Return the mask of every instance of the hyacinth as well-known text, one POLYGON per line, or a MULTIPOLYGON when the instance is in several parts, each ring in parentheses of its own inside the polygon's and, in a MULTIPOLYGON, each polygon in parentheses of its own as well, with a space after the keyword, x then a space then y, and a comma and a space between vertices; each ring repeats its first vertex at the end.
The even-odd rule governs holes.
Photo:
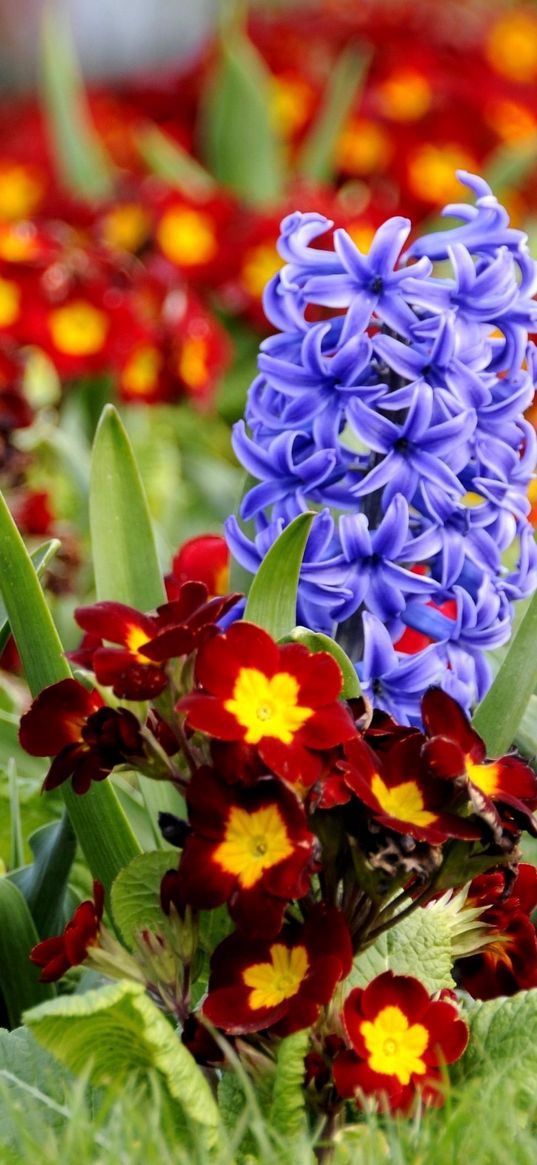
POLYGON ((532 401, 537 352, 528 335, 537 325, 537 265, 528 254, 526 234, 509 226, 509 217, 483 179, 459 171, 476 202, 446 206, 443 213, 461 219, 463 224, 419 238, 403 251, 412 227, 408 219, 393 217, 378 229, 368 254, 363 254, 345 230, 330 231, 333 224, 320 214, 295 212, 282 221, 279 251, 285 265, 266 287, 264 311, 278 332, 261 342, 258 376, 250 388, 245 419, 234 428, 234 451, 256 483, 243 498, 241 517, 252 524, 247 535, 233 516, 227 520, 227 536, 233 555, 253 573, 282 529, 302 510, 317 510, 300 575, 298 622, 335 636, 355 662, 365 694, 404 723, 418 723, 420 697, 430 684, 440 685, 467 709, 484 695, 492 679, 485 652, 506 643, 511 633, 514 601, 533 593, 537 579, 537 557, 526 494, 536 463, 535 432, 523 415, 532 401))

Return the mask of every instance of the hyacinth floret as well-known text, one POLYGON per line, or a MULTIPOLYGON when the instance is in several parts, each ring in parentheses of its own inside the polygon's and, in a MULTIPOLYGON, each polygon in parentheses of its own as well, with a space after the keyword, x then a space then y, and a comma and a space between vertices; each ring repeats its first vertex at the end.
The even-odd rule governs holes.
POLYGON ((438 684, 468 708, 484 695, 492 679, 485 652, 506 642, 511 634, 514 601, 532 594, 537 582, 537 553, 529 518, 528 488, 537 460, 535 431, 523 415, 533 398, 537 351, 527 335, 537 329, 537 265, 529 255, 526 234, 509 226, 509 216, 483 179, 460 171, 459 177, 476 201, 447 206, 443 213, 460 219, 462 224, 426 235, 404 249, 412 229, 409 220, 396 216, 379 227, 368 254, 363 254, 348 234, 320 214, 295 212, 282 221, 279 249, 284 265, 265 288, 265 312, 277 332, 261 342, 257 377, 249 392, 245 418, 234 430, 234 449, 240 461, 256 481, 243 500, 241 517, 254 527, 246 534, 234 517, 227 521, 227 536, 231 551, 247 570, 254 572, 281 530, 302 510, 316 511, 301 573, 298 600, 298 621, 335 636, 353 658, 365 690, 375 703, 408 724, 419 721, 419 697, 429 683, 438 684))

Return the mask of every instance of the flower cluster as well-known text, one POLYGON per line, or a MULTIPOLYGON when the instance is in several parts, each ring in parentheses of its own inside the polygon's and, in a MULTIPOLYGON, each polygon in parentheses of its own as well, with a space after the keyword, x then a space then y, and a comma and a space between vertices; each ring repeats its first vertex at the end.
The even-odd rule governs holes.
MULTIPOLYGON (((386 972, 364 987, 346 991, 344 983, 353 967, 360 974, 362 952, 402 917, 437 908, 437 897, 456 887, 462 904, 452 958, 459 981, 477 985, 492 961, 494 985, 514 990, 535 980, 537 944, 527 913, 535 899, 535 886, 522 866, 513 886, 521 830, 537 833, 537 776, 515 753, 487 762, 484 744, 454 699, 438 687, 426 691, 421 710, 424 731, 401 724, 362 700, 343 700, 343 676, 335 656, 294 641, 278 644, 259 625, 239 620, 224 627, 236 596, 209 598, 205 584, 175 579, 178 595, 155 612, 141 613, 120 604, 100 603, 76 613, 87 642, 76 658, 119 698, 150 701, 144 723, 127 708, 106 705, 101 695, 70 678, 42 691, 21 721, 21 743, 33 754, 54 756, 44 787, 49 789, 70 778, 79 795, 124 763, 148 777, 173 784, 185 796, 186 821, 162 812, 159 823, 167 840, 181 849, 179 860, 155 885, 163 921, 155 932, 143 928, 128 956, 102 924, 102 894, 81 905, 62 935, 40 942, 31 956, 48 981, 59 978, 80 962, 113 976, 126 975, 146 983, 163 1008, 180 1020, 183 1040, 207 1068, 222 1061, 223 1053, 203 1027, 207 1022, 252 1054, 265 1055, 273 1040, 308 1027, 312 1033, 307 1064, 321 1107, 372 1096, 376 1103, 408 1112, 418 1092, 426 1105, 443 1103, 442 1069, 462 1054, 468 1035, 451 991, 434 998, 416 978, 386 972), (199 915, 219 911, 218 940, 209 948, 197 940, 199 915), (205 995, 191 993, 200 972, 208 985, 205 995), (465 890, 477 864, 488 872, 465 890)), ((184 566, 207 546, 190 543, 176 561, 184 566)))
POLYGON ((526 496, 536 461, 535 433, 523 414, 533 399, 535 348, 527 339, 537 320, 537 266, 529 256, 525 234, 509 226, 509 217, 483 180, 461 173, 477 202, 446 207, 463 225, 422 237, 401 255, 411 223, 396 216, 381 226, 366 254, 343 229, 329 235, 333 224, 320 214, 296 212, 283 221, 279 249, 285 265, 267 286, 264 309, 279 332, 261 343, 258 377, 250 389, 245 421, 235 426, 234 447, 241 463, 259 483, 248 491, 242 504, 242 518, 254 520, 257 533, 252 543, 231 517, 227 524, 228 543, 242 565, 253 571, 283 527, 304 508, 318 509, 301 572, 299 622, 334 634, 355 660, 363 689, 376 705, 412 724, 418 721, 420 696, 431 683, 438 683, 466 708, 485 694, 491 678, 485 652, 508 641, 515 600, 531 595, 537 582, 537 555, 526 496), (445 263, 441 274, 433 274, 433 260, 445 263))

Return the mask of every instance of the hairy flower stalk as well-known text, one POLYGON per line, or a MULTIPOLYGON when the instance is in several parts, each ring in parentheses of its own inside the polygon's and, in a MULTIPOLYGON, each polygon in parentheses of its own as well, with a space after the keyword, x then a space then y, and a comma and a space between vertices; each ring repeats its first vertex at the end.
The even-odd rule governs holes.
POLYGON ((527 333, 535 330, 537 274, 524 233, 509 226, 509 217, 483 180, 460 171, 459 177, 475 196, 475 204, 448 205, 443 212, 463 220, 459 226, 422 237, 403 251, 412 224, 396 216, 378 229, 368 254, 362 254, 349 235, 320 214, 296 212, 283 220, 278 250, 286 264, 265 289, 265 311, 278 331, 260 344, 259 374, 249 391, 246 419, 234 428, 234 447, 240 462, 257 482, 242 501, 241 518, 254 524, 249 537, 233 516, 227 520, 227 536, 233 555, 253 573, 282 529, 303 509, 317 509, 301 571, 298 604, 298 622, 336 636, 354 660, 366 695, 405 724, 418 722, 420 697, 430 684, 440 685, 467 709, 484 695, 492 679, 485 653, 509 640, 515 601, 532 593, 537 581, 537 556, 526 495, 536 462, 535 433, 523 415, 533 397, 536 350, 527 333))

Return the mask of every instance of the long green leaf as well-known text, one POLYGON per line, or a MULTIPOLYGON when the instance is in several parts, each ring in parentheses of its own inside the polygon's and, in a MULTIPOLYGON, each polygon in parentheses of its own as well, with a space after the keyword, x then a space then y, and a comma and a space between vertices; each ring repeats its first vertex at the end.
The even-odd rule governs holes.
POLYGON ((244 618, 262 627, 276 639, 280 639, 291 632, 296 623, 296 612, 297 592, 300 569, 314 514, 308 511, 299 515, 287 526, 267 553, 251 585, 244 618))
POLYGON ((149 122, 142 125, 136 134, 136 140, 143 159, 151 171, 171 186, 188 195, 196 194, 205 195, 215 191, 216 185, 212 175, 172 138, 155 125, 149 122))
POLYGON ((40 940, 27 904, 22 894, 7 878, 1 878, 0 883, 0 988, 11 1027, 20 1025, 22 1012, 26 1009, 55 996, 55 990, 51 985, 39 983, 38 971, 29 961, 30 951, 40 940))
POLYGON ((66 897, 69 876, 76 852, 76 837, 68 814, 65 810, 59 821, 43 826, 31 836, 29 842, 34 858, 34 862, 10 873, 9 877, 22 893, 28 905, 40 937, 45 938, 61 932, 71 913, 71 899, 66 897))
POLYGON ((244 33, 232 24, 222 32, 219 60, 202 105, 200 130, 201 148, 209 168, 219 181, 249 203, 262 206, 278 201, 283 193, 283 170, 281 146, 272 123, 270 108, 270 74, 264 62, 244 33))
POLYGON ((92 123, 72 36, 68 23, 66 7, 57 3, 51 3, 45 7, 42 30, 42 48, 41 63, 43 103, 61 177, 69 189, 77 196, 89 199, 106 198, 113 193, 114 183, 112 165, 92 123))
MULTIPOLYGON (((39 578, 41 577, 49 563, 56 553, 62 543, 57 539, 52 539, 43 544, 31 553, 30 557, 39 578)), ((4 603, 0 600, 0 654, 4 649, 10 636, 10 626, 9 621, 4 603)))
POLYGON ((90 522, 96 589, 99 600, 113 600, 131 605, 143 611, 148 611, 166 600, 165 591, 157 556, 156 545, 144 489, 129 439, 116 409, 108 404, 103 411, 96 433, 91 466, 90 495, 90 522))
POLYGON ((537 684, 537 593, 529 605, 501 666, 487 694, 478 706, 473 721, 474 728, 485 740, 488 754, 493 757, 501 755, 512 745, 520 722, 537 684))
MULTIPOLYGON (((97 429, 92 457, 90 487, 90 524, 97 596, 101 600, 112 600, 126 604, 147 612, 166 600, 165 590, 157 555, 154 533, 144 488, 129 439, 115 407, 106 405, 97 429)), ((181 797, 171 785, 140 777, 140 786, 158 844, 161 839, 156 825, 159 811, 182 812, 184 807, 181 797)))
MULTIPOLYGON (((4 500, 0 494, 0 587, 12 631, 23 663, 26 678, 33 696, 37 695, 44 688, 71 675, 70 669, 31 560, 4 500)), ((76 795, 69 784, 63 784, 62 790, 69 815, 93 876, 99 879, 108 891, 118 873, 140 850, 110 783, 94 784, 82 798, 76 795)))
POLYGON ((351 44, 344 48, 331 74, 318 115, 303 142, 297 162, 297 170, 305 177, 314 181, 325 181, 332 179, 335 163, 335 147, 350 110, 355 106, 366 76, 370 60, 370 53, 351 44))

